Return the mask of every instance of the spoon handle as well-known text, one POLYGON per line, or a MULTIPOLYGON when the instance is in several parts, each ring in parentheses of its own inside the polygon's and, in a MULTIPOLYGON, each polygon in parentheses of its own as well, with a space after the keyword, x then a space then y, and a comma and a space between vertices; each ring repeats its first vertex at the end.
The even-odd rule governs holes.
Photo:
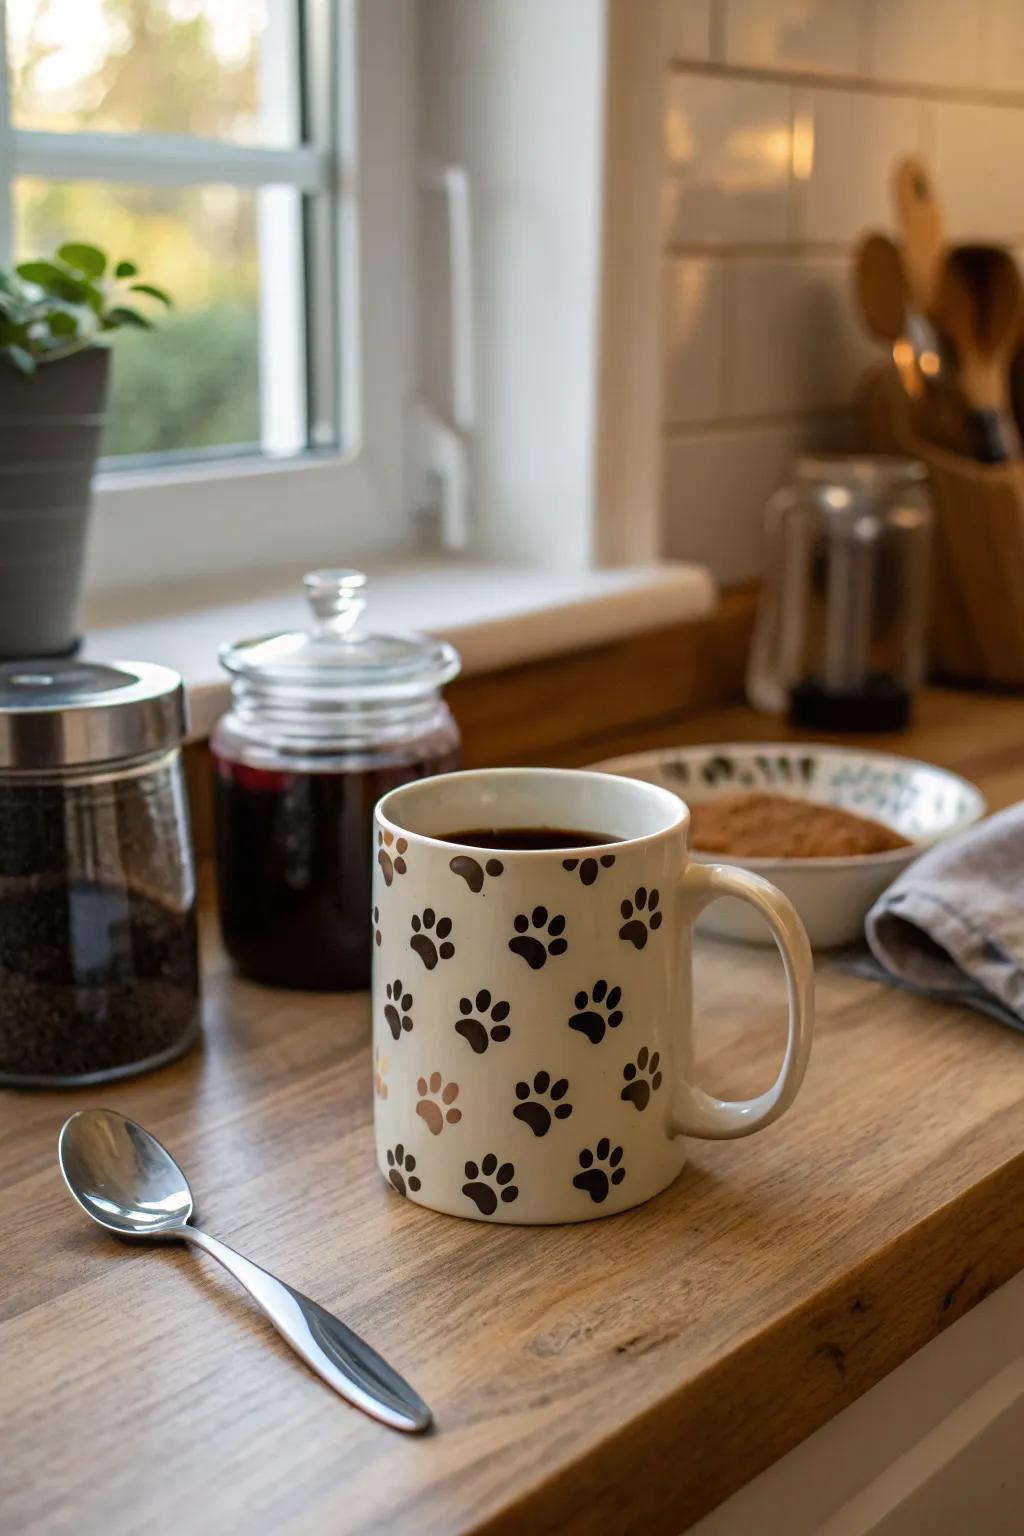
POLYGON ((405 1431, 423 1431, 431 1425, 431 1412, 420 1397, 389 1364, 337 1318, 219 1240, 188 1224, 180 1233, 219 1262, 243 1285, 275 1327, 301 1358, 344 1398, 388 1426, 405 1431))

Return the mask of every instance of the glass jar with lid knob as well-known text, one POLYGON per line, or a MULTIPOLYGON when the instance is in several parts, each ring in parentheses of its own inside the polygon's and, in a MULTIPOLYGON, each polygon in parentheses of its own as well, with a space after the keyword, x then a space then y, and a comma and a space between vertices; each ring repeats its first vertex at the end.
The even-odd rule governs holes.
POLYGON ((368 986, 372 945, 371 878, 373 857, 399 878, 403 868, 400 848, 372 848, 374 806, 382 794, 409 781, 460 767, 459 732, 441 691, 460 669, 459 657, 450 645, 419 634, 379 634, 361 626, 366 576, 353 570, 320 570, 305 576, 305 590, 313 612, 313 628, 242 640, 222 647, 220 661, 231 676, 231 708, 215 728, 212 741, 219 907, 225 946, 240 973, 263 984, 318 990, 354 990, 368 986))

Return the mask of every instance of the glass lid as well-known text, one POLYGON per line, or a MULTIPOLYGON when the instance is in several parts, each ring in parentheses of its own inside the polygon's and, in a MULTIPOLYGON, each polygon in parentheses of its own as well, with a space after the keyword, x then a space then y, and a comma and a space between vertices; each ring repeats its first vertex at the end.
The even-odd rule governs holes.
POLYGON ((238 640, 220 648, 221 665, 238 680, 260 691, 269 690, 339 705, 414 698, 437 691, 461 669, 457 652, 448 644, 417 633, 391 634, 366 631, 358 622, 367 602, 362 594, 368 581, 364 573, 347 569, 323 569, 306 574, 303 585, 313 614, 312 628, 238 640))

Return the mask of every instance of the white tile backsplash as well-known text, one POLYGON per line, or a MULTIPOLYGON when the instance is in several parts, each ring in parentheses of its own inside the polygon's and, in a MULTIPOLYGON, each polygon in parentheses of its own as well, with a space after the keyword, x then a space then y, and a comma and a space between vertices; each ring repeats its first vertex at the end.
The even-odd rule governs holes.
POLYGON ((863 331, 854 309, 849 262, 846 258, 805 260, 796 258, 758 258, 737 262, 733 276, 735 303, 733 326, 734 337, 725 414, 729 418, 827 409, 849 405, 857 379, 869 363, 878 359, 877 349, 863 331))
POLYGON ((712 0, 665 0, 664 22, 666 55, 669 60, 707 60, 709 56, 712 0))
POLYGON ((983 85, 986 5, 978 0, 883 0, 875 5, 871 43, 871 74, 876 80, 966 88, 983 85))
POLYGON ((707 562, 723 582, 758 574, 761 508, 802 450, 853 446, 851 403, 858 378, 883 352, 864 332, 851 292, 851 246, 867 228, 895 229, 892 167, 905 154, 920 154, 931 172, 952 239, 1008 240, 1024 251, 1024 0, 664 0, 666 21, 665 128, 664 234, 667 246, 663 295, 664 543, 666 554, 707 562))
POLYGON ((1020 0, 988 0, 981 83, 992 89, 1020 93, 1024 87, 1024 3, 1020 0))
POLYGON ((871 226, 889 227, 894 219, 890 187, 893 163, 899 156, 919 152, 921 131, 921 106, 914 98, 863 93, 836 89, 796 88, 794 111, 795 152, 791 234, 800 241, 849 243, 871 226))
POLYGON ((754 578, 760 571, 763 507, 769 495, 789 478, 794 460, 800 453, 846 449, 851 444, 851 426, 847 417, 808 417, 776 425, 687 432, 665 441, 663 461, 662 514, 666 555, 707 565, 723 583, 738 582, 754 578))
POLYGON ((1024 110, 1015 107, 936 101, 928 103, 925 136, 927 159, 950 233, 954 239, 1002 240, 1024 233, 1024 110))
POLYGON ((719 0, 724 9, 724 62, 735 65, 830 74, 864 75, 866 69, 871 8, 866 0, 719 0))
POLYGON ((664 419, 670 423, 720 419, 725 410, 725 370, 729 348, 726 328, 729 272, 726 262, 706 257, 677 257, 666 260, 664 279, 663 365, 664 419))
POLYGON ((769 82, 725 79, 694 74, 675 74, 669 84, 666 103, 665 138, 667 169, 665 208, 667 238, 674 244, 764 243, 784 240, 786 231, 791 151, 789 87, 769 82))

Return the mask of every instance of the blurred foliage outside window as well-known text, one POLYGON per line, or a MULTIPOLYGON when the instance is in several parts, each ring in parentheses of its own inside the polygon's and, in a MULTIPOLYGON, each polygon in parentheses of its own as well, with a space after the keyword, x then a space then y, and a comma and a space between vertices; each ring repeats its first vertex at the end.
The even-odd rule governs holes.
MULTIPOLYGON (((145 274, 173 295, 176 305, 154 334, 124 333, 115 337, 111 412, 103 452, 114 455, 170 452, 259 443, 259 270, 256 192, 221 185, 169 188, 23 179, 14 183, 15 235, 18 259, 50 251, 63 240, 95 241, 113 254, 137 260, 145 274)), ((259 142, 259 58, 267 4, 289 0, 6 0, 12 115, 16 127, 53 131, 171 133, 259 142)))

